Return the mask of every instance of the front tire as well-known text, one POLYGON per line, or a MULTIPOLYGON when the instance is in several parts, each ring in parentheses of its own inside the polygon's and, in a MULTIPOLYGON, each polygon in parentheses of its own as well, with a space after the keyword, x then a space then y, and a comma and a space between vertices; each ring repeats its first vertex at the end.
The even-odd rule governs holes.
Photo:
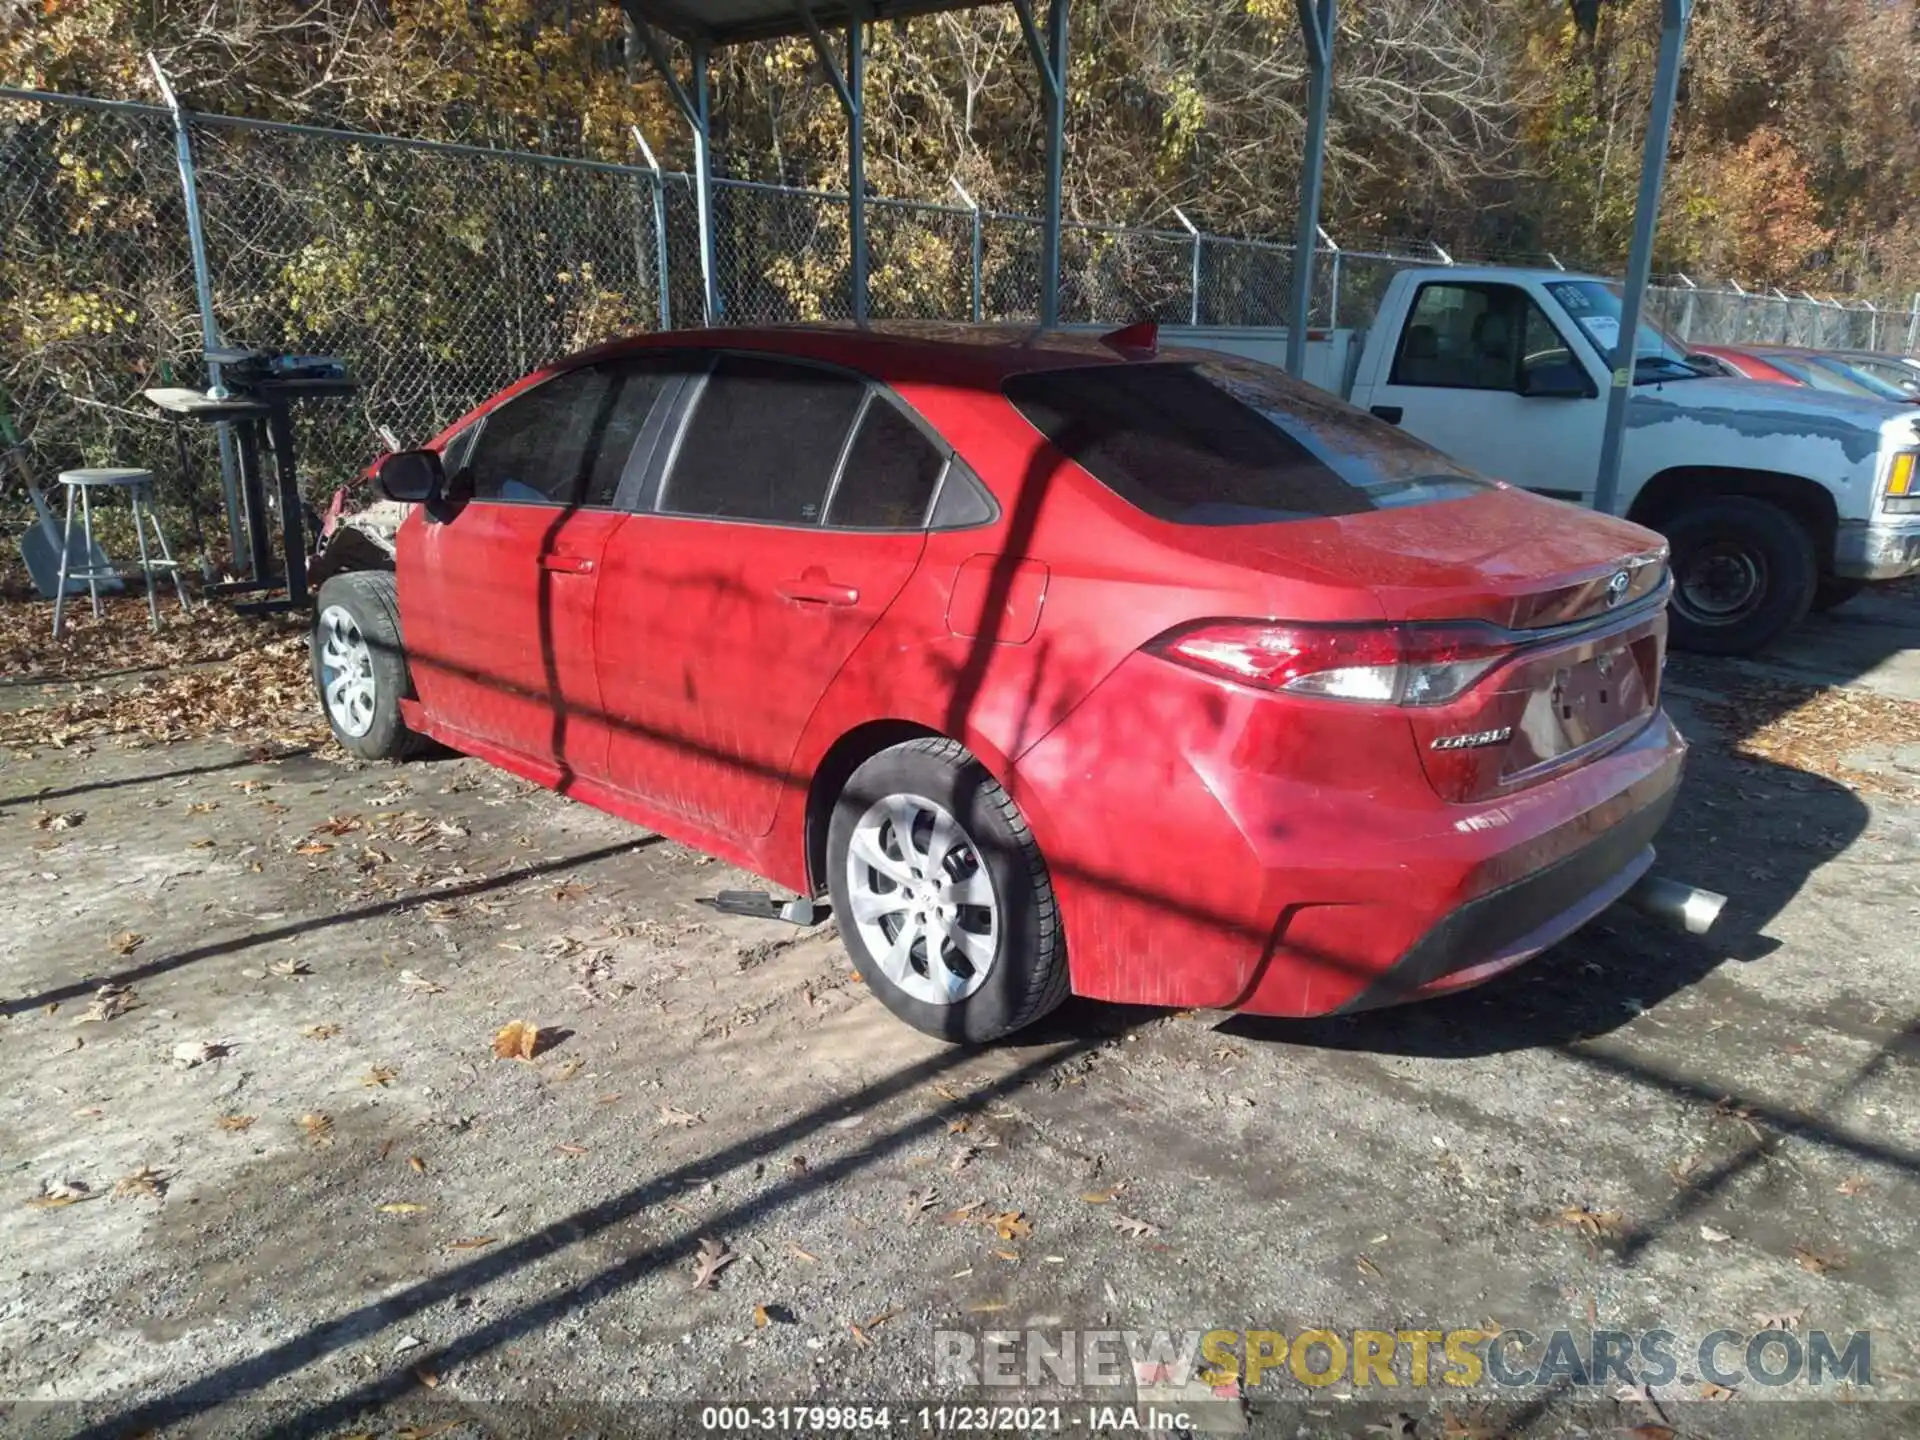
POLYGON ((332 576, 319 588, 310 638, 311 669, 320 703, 336 741, 350 753, 368 760, 403 758, 414 747, 416 738, 402 720, 398 701, 413 694, 402 645, 395 578, 390 572, 361 571, 332 576))
POLYGON ((984 1044, 1029 1025, 1064 1001, 1069 991, 1064 941, 1050 877, 1037 845, 1013 800, 978 760, 953 740, 927 738, 892 747, 870 758, 853 773, 834 808, 828 836, 829 884, 842 938, 867 984, 892 1012, 919 1030, 955 1042, 984 1044))
POLYGON ((1711 654, 1749 655, 1765 647, 1805 617, 1813 603, 1819 568, 1811 536, 1795 518, 1771 503, 1745 496, 1720 496, 1697 502, 1675 516, 1664 528, 1671 550, 1674 591, 1670 607, 1671 641, 1676 648, 1711 654))

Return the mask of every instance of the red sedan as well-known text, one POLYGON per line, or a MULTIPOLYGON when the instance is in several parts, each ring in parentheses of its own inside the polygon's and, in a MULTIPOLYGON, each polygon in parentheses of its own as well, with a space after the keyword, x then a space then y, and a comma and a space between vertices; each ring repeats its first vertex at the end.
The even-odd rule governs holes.
POLYGON ((423 734, 831 903, 859 972, 896 1014, 946 1038, 983 1041, 1032 1022, 1071 992, 1116 1001, 1307 1016, 1413 999, 1481 982, 1583 925, 1645 873, 1681 773, 1684 745, 1659 706, 1669 584, 1661 539, 1649 530, 1477 478, 1401 432, 1263 366, 1206 354, 1160 354, 1142 333, 1087 340, 926 326, 677 332, 622 341, 529 376, 417 451, 387 457, 379 476, 390 497, 423 502, 399 530, 395 570, 332 577, 316 603, 313 669, 335 735, 361 756, 397 756, 423 734))

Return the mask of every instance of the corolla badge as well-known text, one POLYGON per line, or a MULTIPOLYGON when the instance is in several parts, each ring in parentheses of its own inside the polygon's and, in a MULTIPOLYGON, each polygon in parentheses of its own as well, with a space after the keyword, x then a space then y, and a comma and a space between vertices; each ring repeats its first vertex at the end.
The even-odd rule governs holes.
POLYGON ((1631 586, 1631 577, 1628 571, 1622 570, 1614 574, 1608 582, 1605 601, 1607 608, 1614 608, 1624 599, 1631 586))

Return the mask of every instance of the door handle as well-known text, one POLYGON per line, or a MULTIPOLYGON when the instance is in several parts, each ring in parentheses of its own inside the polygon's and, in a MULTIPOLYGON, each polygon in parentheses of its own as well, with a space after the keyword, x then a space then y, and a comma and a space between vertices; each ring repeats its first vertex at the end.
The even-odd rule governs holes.
POLYGON ((1404 411, 1402 406, 1394 405, 1375 405, 1370 407, 1370 413, 1376 417, 1393 424, 1398 424, 1402 421, 1404 411))
POLYGON ((546 554, 539 557, 539 566, 544 570, 565 574, 587 575, 593 573, 594 563, 591 558, 564 554, 546 554))
POLYGON ((812 575, 780 582, 775 589, 782 598, 795 603, 827 605, 844 607, 856 604, 859 598, 859 591, 853 587, 837 584, 823 578, 812 575))

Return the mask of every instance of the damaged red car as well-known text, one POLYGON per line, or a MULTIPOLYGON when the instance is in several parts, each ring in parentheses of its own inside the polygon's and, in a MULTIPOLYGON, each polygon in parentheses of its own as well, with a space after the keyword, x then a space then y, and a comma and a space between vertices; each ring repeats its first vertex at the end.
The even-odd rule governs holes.
POLYGON ((1661 539, 1643 528, 1478 478, 1395 429, 1262 365, 1161 349, 1137 332, 1118 341, 929 326, 706 331, 635 337, 556 364, 503 391, 422 449, 386 457, 377 478, 389 498, 411 502, 390 563, 331 575, 316 600, 312 668, 334 735, 359 756, 398 757, 424 735, 830 903, 859 973, 898 1016, 952 1040, 985 1041, 1029 1025, 1071 993, 1113 1001, 1310 1016, 1432 996, 1489 979, 1564 937, 1642 881, 1681 774, 1685 746, 1660 707, 1669 581, 1661 539))

